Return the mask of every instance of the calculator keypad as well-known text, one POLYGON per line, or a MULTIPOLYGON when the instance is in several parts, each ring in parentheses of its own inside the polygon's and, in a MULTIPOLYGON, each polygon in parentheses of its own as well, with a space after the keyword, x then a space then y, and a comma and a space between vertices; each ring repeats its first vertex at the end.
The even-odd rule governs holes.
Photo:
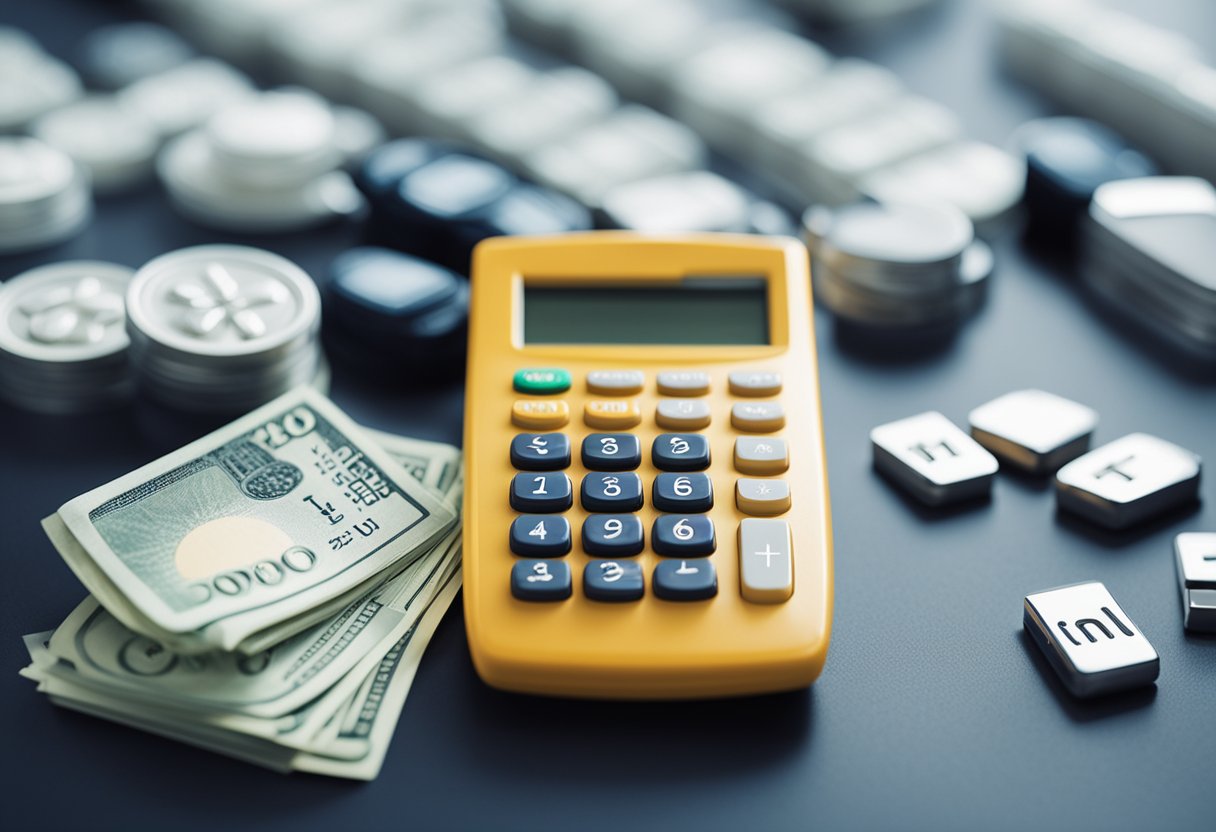
POLYGON ((515 598, 527 601, 560 601, 569 598, 572 593, 571 571, 568 564, 560 560, 517 560, 511 571, 511 591, 515 598))
POLYGON ((660 470, 681 472, 690 471, 702 471, 709 467, 711 460, 708 440, 702 434, 661 434, 652 442, 652 463, 660 470))
POLYGON ((652 504, 658 511, 682 513, 701 513, 710 511, 713 506, 713 492, 711 479, 704 473, 662 473, 657 475, 654 481, 652 495, 652 504))
POLYGON ((661 599, 673 601, 693 601, 709 599, 717 594, 718 588, 716 572, 712 563, 706 560, 689 561, 685 560, 672 560, 659 563, 654 570, 653 579, 654 594, 661 599))
POLYGON ((587 436, 583 441, 581 453, 582 464, 588 469, 598 471, 624 471, 636 469, 641 463, 640 441, 636 435, 624 433, 595 433, 587 436))
POLYGON ((513 478, 510 495, 510 505, 515 511, 523 513, 554 513, 566 511, 572 507, 572 485, 570 479, 566 474, 558 472, 542 472, 538 473, 518 473, 513 478))
POLYGON ((631 512, 639 510, 643 504, 643 496, 641 480, 636 473, 622 472, 620 473, 590 473, 584 476, 581 486, 581 505, 587 512, 631 512))
POLYGON ((712 519, 703 515, 670 514, 659 516, 654 522, 652 532, 652 547, 656 553, 670 557, 703 557, 712 554, 716 549, 716 535, 712 519))
POLYGON ((641 553, 644 547, 644 533, 642 521, 636 514, 626 513, 624 514, 591 514, 584 520, 581 537, 583 550, 589 555, 599 557, 630 557, 641 553))
MULTIPOLYGON (((652 439, 650 461, 658 472, 649 477, 651 503, 658 514, 649 530, 651 551, 661 556, 650 577, 654 596, 668 601, 692 601, 712 599, 718 592, 714 506, 709 437, 701 432, 716 418, 728 418, 736 434, 733 451, 735 506, 745 517, 737 527, 739 596, 753 604, 775 604, 789 600, 793 591, 792 540, 788 521, 776 518, 792 509, 790 483, 777 477, 789 469, 791 457, 784 437, 770 435, 786 426, 782 402, 771 399, 783 390, 780 374, 762 371, 733 371, 727 379, 733 402, 728 413, 717 413, 717 405, 705 397, 711 390, 710 374, 698 371, 659 371, 653 380, 660 396, 652 416, 656 427, 670 431, 652 439)), ((582 587, 586 599, 604 603, 637 601, 645 596, 646 561, 632 560, 646 550, 646 529, 641 515, 647 486, 637 471, 644 467, 640 438, 632 429, 644 422, 639 395, 646 393, 646 373, 620 369, 588 372, 585 380, 587 393, 600 397, 584 401, 584 422, 591 431, 578 438, 582 473, 579 485, 581 507, 586 513, 580 533, 580 550, 592 559, 583 562, 582 587)), ((512 385, 526 396, 512 405, 512 422, 533 431, 514 436, 509 455, 516 472, 510 490, 510 506, 519 513, 509 528, 509 549, 517 557, 510 576, 513 597, 531 601, 559 601, 572 597, 572 568, 566 557, 574 548, 569 518, 561 514, 573 507, 573 482, 563 470, 572 466, 572 437, 552 431, 569 423, 569 404, 560 398, 529 398, 566 392, 576 381, 556 368, 519 371, 512 385)))
POLYGON ((530 471, 548 471, 566 469, 571 463, 571 450, 568 436, 559 433, 541 434, 517 434, 512 440, 510 454, 512 466, 519 470, 530 471))
POLYGON ((572 545, 569 521, 564 516, 550 515, 523 514, 515 518, 511 525, 509 535, 509 548, 514 554, 534 558, 562 557, 571 551, 572 545))
POLYGON ((587 564, 584 570, 584 593, 589 599, 604 602, 626 602, 640 600, 644 594, 644 575, 641 567, 637 562, 627 561, 599 560, 587 564))

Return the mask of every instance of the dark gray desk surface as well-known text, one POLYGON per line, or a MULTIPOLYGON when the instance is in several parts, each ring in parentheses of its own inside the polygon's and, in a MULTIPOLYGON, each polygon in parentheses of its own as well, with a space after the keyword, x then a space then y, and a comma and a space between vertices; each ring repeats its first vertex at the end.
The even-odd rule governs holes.
MULTIPOLYGON (((46 420, 0 409, 4 572, 0 621, 4 821, 5 828, 226 829, 796 829, 1211 829, 1216 821, 1212 774, 1216 740, 1216 640, 1183 636, 1171 545, 1180 530, 1216 530, 1216 489, 1209 474, 1201 506, 1124 535, 1105 535, 1057 515, 1047 484, 1002 474, 988 504, 934 514, 914 507, 870 471, 867 431, 876 424, 934 407, 961 423, 971 407, 1007 390, 1033 385, 1075 398, 1100 410, 1099 443, 1139 429, 1161 435, 1216 461, 1216 386, 1187 375, 1090 312, 1066 272, 1031 257, 1006 234, 989 306, 940 354, 893 363, 861 357, 835 341, 830 320, 817 314, 825 419, 837 545, 835 637, 822 678, 810 692, 717 703, 623 704, 553 701, 500 694, 479 683, 468 658, 459 607, 449 613, 427 653, 380 778, 371 785, 276 774, 52 707, 15 673, 25 660, 20 635, 59 624, 83 592, 42 535, 36 521, 69 498, 155 457, 173 440, 131 414, 46 420), (1021 598, 1028 592, 1086 579, 1103 580, 1162 655, 1157 688, 1090 704, 1071 701, 1021 631, 1021 598)), ((893 26, 820 38, 837 52, 875 58, 900 72, 910 85, 959 111, 971 135, 1000 143, 1018 122, 1047 111, 1040 100, 1002 79, 990 53, 993 32, 985 4, 955 1, 893 26)), ((105 205, 88 233, 59 249, 0 261, 0 277, 57 258, 96 257, 137 265, 166 249, 220 238, 185 225, 153 194, 105 205)), ((461 408, 460 384, 429 393, 351 381, 339 373, 333 396, 356 417, 379 427, 457 442, 461 408)), ((67 2, 2 0, 0 23, 20 22, 65 56, 89 27, 127 11, 67 2)), ((1199 0, 1144 0, 1143 14, 1214 43, 1216 6, 1199 0)), ((336 229, 323 235, 267 241, 317 274, 355 234, 336 229)))

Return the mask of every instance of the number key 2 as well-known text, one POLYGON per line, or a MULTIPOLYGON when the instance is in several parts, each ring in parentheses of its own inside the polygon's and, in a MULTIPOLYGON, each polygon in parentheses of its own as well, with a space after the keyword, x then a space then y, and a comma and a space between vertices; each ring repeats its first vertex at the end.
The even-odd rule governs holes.
POLYGON ((652 503, 657 510, 667 512, 701 513, 709 511, 713 505, 712 483, 707 475, 702 473, 679 474, 675 473, 661 473, 655 477, 653 488, 652 503))
POLYGON ((510 528, 509 540, 510 550, 515 554, 528 557, 560 557, 568 554, 572 547, 569 521, 565 517, 550 515, 522 515, 514 519, 510 528))
POLYGON ((637 436, 632 434, 612 433, 592 433, 583 440, 581 455, 583 465, 590 470, 607 471, 624 471, 636 469, 640 465, 641 459, 640 444, 637 436))
POLYGON ((662 515, 655 520, 652 532, 652 546, 657 554, 674 557, 700 557, 712 554, 716 548, 716 538, 712 519, 703 515, 662 515))
POLYGON ((710 451, 708 441, 704 435, 693 433, 686 434, 661 434, 655 438, 652 447, 652 460, 655 466, 661 470, 679 472, 704 470, 710 466, 710 451))
POLYGON ((547 473, 519 473, 514 476, 510 493, 510 505, 517 512, 553 513, 565 511, 572 506, 572 486, 568 475, 559 472, 547 473))
POLYGON ((527 433, 516 435, 511 442, 510 455, 512 466, 520 470, 539 471, 560 470, 570 466, 571 456, 569 439, 565 434, 557 433, 541 434, 527 433))

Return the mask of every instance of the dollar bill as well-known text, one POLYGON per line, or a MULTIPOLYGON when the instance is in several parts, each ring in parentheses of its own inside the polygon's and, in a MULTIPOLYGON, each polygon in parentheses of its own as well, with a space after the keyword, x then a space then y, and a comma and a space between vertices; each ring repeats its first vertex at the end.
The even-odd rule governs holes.
POLYGON ((448 492, 460 473, 462 455, 458 449, 449 444, 399 435, 364 427, 365 434, 379 444, 399 465, 422 483, 440 492, 448 492))
POLYGON ((99 603, 122 625, 179 655, 236 649, 251 636, 269 631, 281 640, 348 606, 425 552, 456 523, 456 510, 422 481, 429 476, 440 485, 450 463, 458 473, 458 458, 432 465, 419 444, 400 443, 417 457, 421 476, 407 472, 375 441, 318 392, 302 386, 208 436, 64 505, 43 524, 53 544, 99 603))

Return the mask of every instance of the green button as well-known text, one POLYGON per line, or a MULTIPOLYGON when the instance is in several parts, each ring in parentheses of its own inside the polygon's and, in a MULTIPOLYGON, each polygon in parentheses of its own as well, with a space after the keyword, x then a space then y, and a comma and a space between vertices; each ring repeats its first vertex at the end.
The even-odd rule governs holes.
POLYGON ((559 368, 530 368, 520 370, 515 373, 513 382, 514 390, 520 393, 536 395, 554 394, 563 392, 569 389, 572 383, 572 376, 567 370, 559 368))

